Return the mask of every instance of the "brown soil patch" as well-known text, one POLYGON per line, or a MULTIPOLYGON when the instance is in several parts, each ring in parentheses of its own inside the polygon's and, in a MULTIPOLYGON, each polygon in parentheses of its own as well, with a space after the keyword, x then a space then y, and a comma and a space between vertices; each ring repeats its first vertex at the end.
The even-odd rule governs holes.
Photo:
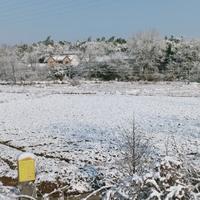
POLYGON ((48 182, 50 181, 44 181, 46 182, 42 182, 37 185, 37 187, 42 194, 49 193, 55 190, 56 189, 58 189, 58 187, 56 183, 48 182))
POLYGON ((1 181, 3 185, 6 186, 11 186, 16 187, 18 183, 18 180, 16 179, 15 178, 2 176, 1 178, 0 176, 0 183, 1 181))

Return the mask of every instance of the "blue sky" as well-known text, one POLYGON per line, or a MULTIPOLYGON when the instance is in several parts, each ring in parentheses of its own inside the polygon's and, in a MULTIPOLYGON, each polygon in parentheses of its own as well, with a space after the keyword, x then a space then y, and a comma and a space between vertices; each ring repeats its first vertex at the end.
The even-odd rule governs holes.
POLYGON ((63 40, 72 41, 86 39, 90 36, 93 38, 104 36, 108 37, 112 36, 123 37, 129 37, 137 32, 155 29, 163 35, 174 35, 188 37, 200 37, 200 0, 0 0, 0 43, 7 43, 11 44, 28 42, 29 43, 45 39, 50 34, 54 40, 63 40))

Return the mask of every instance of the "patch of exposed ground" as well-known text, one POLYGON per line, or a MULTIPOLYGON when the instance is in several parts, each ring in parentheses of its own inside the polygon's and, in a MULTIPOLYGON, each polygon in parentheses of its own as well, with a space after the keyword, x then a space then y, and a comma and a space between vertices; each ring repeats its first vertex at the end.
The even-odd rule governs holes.
POLYGON ((0 183, 1 181, 3 185, 6 186, 12 186, 16 187, 18 184, 18 180, 15 178, 3 176, 1 177, 0 178, 0 183))

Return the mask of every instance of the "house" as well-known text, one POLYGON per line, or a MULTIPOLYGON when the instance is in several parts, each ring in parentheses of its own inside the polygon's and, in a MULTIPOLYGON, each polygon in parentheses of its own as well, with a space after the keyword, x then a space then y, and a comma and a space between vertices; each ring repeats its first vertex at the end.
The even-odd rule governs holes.
POLYGON ((61 64, 64 65, 71 64, 69 65, 77 66, 79 63, 79 59, 77 55, 69 54, 66 54, 62 55, 53 55, 48 57, 45 61, 48 65, 50 67, 55 67, 61 64))
POLYGON ((49 57, 48 57, 46 61, 49 67, 54 67, 60 64, 61 64, 65 65, 70 63, 71 61, 71 60, 68 55, 53 55, 49 57))

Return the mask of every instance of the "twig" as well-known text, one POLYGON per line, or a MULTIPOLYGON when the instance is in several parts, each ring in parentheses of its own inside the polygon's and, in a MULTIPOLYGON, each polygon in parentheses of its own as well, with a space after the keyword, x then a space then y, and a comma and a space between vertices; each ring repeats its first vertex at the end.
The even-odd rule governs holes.
POLYGON ((70 188, 72 186, 65 185, 67 186, 61 187, 63 188, 58 188, 58 189, 53 191, 50 193, 43 195, 43 198, 46 198, 50 196, 55 193, 62 191, 64 191, 70 188))
POLYGON ((111 188, 112 187, 114 186, 104 186, 102 187, 97 190, 96 190, 90 194, 86 197, 81 200, 87 200, 94 195, 102 190, 111 188))
POLYGON ((26 195, 10 195, 6 197, 13 198, 25 198, 31 200, 38 200, 33 197, 26 195))

